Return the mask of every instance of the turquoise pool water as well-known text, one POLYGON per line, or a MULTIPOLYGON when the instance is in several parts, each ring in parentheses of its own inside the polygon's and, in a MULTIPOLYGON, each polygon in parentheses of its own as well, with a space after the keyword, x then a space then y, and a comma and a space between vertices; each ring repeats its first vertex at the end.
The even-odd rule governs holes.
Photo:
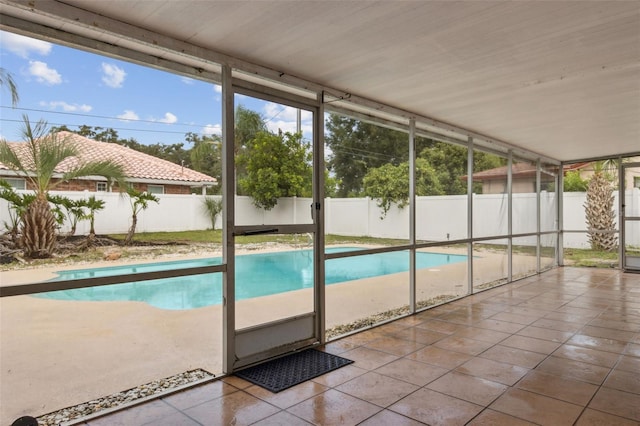
MULTIPOLYGON (((159 308, 174 310, 191 309, 222 303, 222 274, 216 273, 128 283, 43 293, 39 297, 61 300, 106 301, 142 301, 159 308)), ((236 301, 312 287, 313 281, 312 250, 290 251, 236 256, 236 301)), ((325 268, 326 285, 408 271, 409 267, 408 251, 386 253, 327 260, 325 268)), ((109 276, 140 272, 167 270, 221 264, 221 258, 204 259, 120 266, 67 271, 60 271, 58 280, 62 280, 109 276)), ((467 256, 417 252, 416 257, 417 269, 432 268, 446 264, 465 261, 467 256)), ((359 250, 356 248, 333 248, 326 252, 359 250)))

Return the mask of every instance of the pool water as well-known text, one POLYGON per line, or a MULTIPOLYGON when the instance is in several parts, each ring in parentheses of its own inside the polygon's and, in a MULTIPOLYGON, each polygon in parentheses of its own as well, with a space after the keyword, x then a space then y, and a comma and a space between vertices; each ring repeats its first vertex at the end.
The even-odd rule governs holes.
MULTIPOLYGON (((61 300, 104 301, 141 301, 162 309, 176 310, 191 309, 222 303, 222 273, 213 273, 77 289, 42 293, 39 297, 61 300)), ((240 300, 313 287, 313 273, 312 250, 288 251, 236 256, 236 300, 240 300)), ((329 285, 360 279, 409 271, 409 257, 407 251, 376 254, 327 260, 325 267, 325 282, 329 285)), ((64 271, 58 272, 60 280, 100 277, 134 273, 217 265, 221 264, 221 258, 202 259, 64 271)), ((417 269, 432 268, 443 265, 465 261, 467 256, 461 255, 416 252, 417 269)), ((358 250, 358 248, 327 248, 327 252, 358 250)))

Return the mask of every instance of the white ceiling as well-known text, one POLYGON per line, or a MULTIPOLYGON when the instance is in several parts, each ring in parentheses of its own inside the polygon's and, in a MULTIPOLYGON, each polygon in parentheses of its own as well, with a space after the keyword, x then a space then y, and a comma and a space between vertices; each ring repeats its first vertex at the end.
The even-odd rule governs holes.
POLYGON ((187 43, 319 84, 461 127, 562 161, 640 152, 640 1, 545 2, 441 1, 315 1, 77 0, 55 1, 1 0, 4 26, 7 30, 7 15, 158 56, 149 46, 162 44, 171 49, 187 43), (165 37, 148 40, 152 32, 165 37))

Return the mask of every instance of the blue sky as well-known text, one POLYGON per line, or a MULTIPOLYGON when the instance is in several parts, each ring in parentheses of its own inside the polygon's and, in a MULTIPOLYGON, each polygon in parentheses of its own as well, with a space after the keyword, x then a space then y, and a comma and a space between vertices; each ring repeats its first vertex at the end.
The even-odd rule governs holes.
MULTIPOLYGON (((203 134, 221 134, 221 95, 219 86, 122 61, 6 32, 0 31, 0 66, 12 75, 18 87, 20 100, 16 108, 12 108, 10 92, 3 87, 0 93, 0 136, 9 141, 20 140, 22 115, 27 114, 32 122, 43 119, 51 126, 65 125, 74 130, 80 125, 98 126, 115 129, 121 138, 133 138, 143 144, 163 143, 168 144, 184 142, 184 135, 188 132, 203 134)), ((235 102, 262 114, 270 130, 296 131, 296 110, 282 105, 262 101, 238 95, 235 102)), ((307 138, 311 129, 310 114, 303 112, 303 129, 307 138)))

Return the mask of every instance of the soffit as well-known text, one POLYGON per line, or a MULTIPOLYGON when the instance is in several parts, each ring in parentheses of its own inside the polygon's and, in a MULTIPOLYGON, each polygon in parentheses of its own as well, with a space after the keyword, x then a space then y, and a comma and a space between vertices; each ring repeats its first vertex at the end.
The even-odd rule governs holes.
MULTIPOLYGON (((51 19, 45 24, 157 56, 159 52, 130 38, 136 28, 153 31, 179 43, 184 42, 328 87, 451 124, 563 161, 640 152, 640 2, 516 2, 360 1, 338 2, 310 1, 279 1, 241 2, 232 1, 114 0, 108 1, 68 0, 63 3, 1 0, 6 5, 20 5, 22 18, 44 23, 43 18, 29 12, 27 5, 46 6, 50 17, 56 18, 54 3, 59 4, 59 19, 51 19), (69 14, 69 5, 122 22, 108 27, 81 25, 69 14)), ((177 53, 163 52, 169 58, 177 53)))

